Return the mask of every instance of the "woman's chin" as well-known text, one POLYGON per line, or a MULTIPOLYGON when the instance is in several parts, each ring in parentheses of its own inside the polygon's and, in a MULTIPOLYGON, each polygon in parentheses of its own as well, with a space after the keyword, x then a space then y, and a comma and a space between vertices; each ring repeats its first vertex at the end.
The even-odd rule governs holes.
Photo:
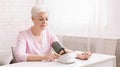
POLYGON ((43 30, 44 30, 47 28, 45 27, 40 28, 43 30))

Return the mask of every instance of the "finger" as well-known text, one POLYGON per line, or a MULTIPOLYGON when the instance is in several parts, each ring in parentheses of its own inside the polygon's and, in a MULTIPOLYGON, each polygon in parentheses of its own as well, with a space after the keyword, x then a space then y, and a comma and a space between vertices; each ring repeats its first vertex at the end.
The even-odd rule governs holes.
POLYGON ((55 59, 59 58, 58 57, 58 55, 54 54, 55 59))
POLYGON ((92 53, 90 52, 86 52, 86 59, 89 59, 90 58, 92 53))
POLYGON ((50 56, 54 59, 58 58, 56 57, 58 56, 54 54, 56 53, 51 53, 51 55, 50 56))
POLYGON ((58 58, 58 54, 56 53, 55 53, 52 55, 56 58, 58 58))
POLYGON ((53 61, 53 59, 50 55, 49 57, 49 61, 53 61))
POLYGON ((86 52, 87 54, 92 55, 94 53, 90 52, 86 52))
POLYGON ((83 59, 86 60, 87 58, 85 52, 83 55, 83 59))
POLYGON ((58 57, 52 52, 50 56, 50 57, 52 61, 58 57))
POLYGON ((88 58, 88 54, 86 53, 84 53, 82 54, 83 60, 87 60, 88 58))
POLYGON ((57 59, 59 57, 62 56, 56 53, 54 54, 57 59))
POLYGON ((92 54, 92 52, 87 52, 88 55, 88 59, 92 54))
POLYGON ((57 60, 58 58, 59 57, 62 55, 55 53, 54 53, 54 56, 57 60))
POLYGON ((88 60, 89 56, 86 52, 84 60, 88 60))
POLYGON ((79 54, 77 58, 83 60, 85 59, 84 53, 80 54, 79 54))

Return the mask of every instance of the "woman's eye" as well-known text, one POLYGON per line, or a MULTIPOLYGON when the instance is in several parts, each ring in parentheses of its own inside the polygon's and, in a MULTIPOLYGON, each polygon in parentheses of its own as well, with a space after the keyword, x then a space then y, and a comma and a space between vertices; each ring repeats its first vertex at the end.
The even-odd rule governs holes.
POLYGON ((39 21, 42 21, 44 19, 39 19, 39 21))
POLYGON ((43 18, 45 19, 37 19, 40 21, 44 21, 44 20, 48 21, 48 18, 43 18))
POLYGON ((46 18, 46 21, 48 21, 48 18, 46 18))

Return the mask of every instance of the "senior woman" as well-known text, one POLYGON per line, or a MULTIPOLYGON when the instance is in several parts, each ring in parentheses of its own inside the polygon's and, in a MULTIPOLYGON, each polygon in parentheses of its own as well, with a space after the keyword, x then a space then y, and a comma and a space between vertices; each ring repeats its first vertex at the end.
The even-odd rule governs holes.
MULTIPOLYGON (((46 9, 47 8, 45 8, 42 6, 34 6, 31 11, 32 16, 31 17, 34 25, 29 28, 29 29, 19 32, 19 34, 17 38, 17 41, 15 49, 15 58, 17 62, 32 61, 43 61, 41 60, 49 61, 53 61, 53 60, 58 58, 60 55, 56 53, 57 52, 51 50, 52 48, 52 43, 56 41, 58 41, 59 43, 59 41, 56 35, 49 31, 47 27, 48 21, 48 13, 46 9)), ((81 53, 83 54, 77 53, 77 57, 76 58, 84 60, 89 58, 91 55, 91 53, 89 52, 85 52, 87 53, 81 53)), ((66 53, 73 52, 72 50, 68 49, 65 48, 65 51, 66 53)))

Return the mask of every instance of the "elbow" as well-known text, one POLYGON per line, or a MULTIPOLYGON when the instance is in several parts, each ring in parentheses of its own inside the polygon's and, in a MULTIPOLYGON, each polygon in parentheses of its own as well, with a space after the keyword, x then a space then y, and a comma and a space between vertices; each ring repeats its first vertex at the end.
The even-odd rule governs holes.
POLYGON ((16 62, 26 62, 27 60, 27 54, 16 53, 15 56, 16 62))

